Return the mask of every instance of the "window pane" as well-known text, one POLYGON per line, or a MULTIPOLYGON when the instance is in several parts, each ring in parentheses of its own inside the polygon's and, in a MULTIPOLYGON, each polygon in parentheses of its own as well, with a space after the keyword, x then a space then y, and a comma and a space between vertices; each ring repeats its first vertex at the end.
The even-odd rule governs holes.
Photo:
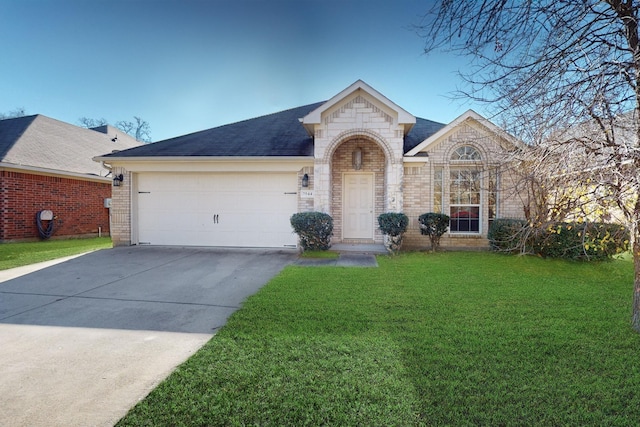
POLYGON ((478 171, 468 170, 454 170, 450 172, 450 204, 480 204, 480 174, 478 171))
POLYGON ((435 168, 434 173, 434 184, 433 207, 433 211, 437 213, 442 213, 443 195, 443 168, 435 168))
POLYGON ((480 215, 480 206, 452 206, 450 209, 450 232, 479 232, 480 226, 479 228, 480 223, 479 219, 480 215))
POLYGON ((498 175, 496 169, 489 170, 489 182, 488 189, 489 187, 488 196, 488 218, 490 222, 497 217, 498 193, 498 175))
POLYGON ((474 147, 470 146, 462 146, 455 150, 451 157, 451 160, 472 161, 481 160, 480 154, 474 147))

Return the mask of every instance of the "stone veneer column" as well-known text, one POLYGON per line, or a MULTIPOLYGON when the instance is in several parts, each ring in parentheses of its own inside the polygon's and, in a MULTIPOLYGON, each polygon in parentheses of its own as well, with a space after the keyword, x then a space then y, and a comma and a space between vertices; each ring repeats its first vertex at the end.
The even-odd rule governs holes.
POLYGON ((397 159, 393 158, 388 160, 387 175, 387 182, 386 186, 387 192, 386 211, 391 212, 402 212, 403 208, 403 186, 404 168, 401 157, 399 161, 397 159))
POLYGON ((314 210, 321 212, 331 214, 331 194, 330 190, 331 186, 331 180, 330 163, 325 161, 321 158, 319 159, 315 159, 314 166, 314 210))
POLYGON ((119 187, 112 187, 112 207, 110 208, 111 224, 111 236, 113 246, 127 246, 131 245, 131 204, 132 174, 124 169, 119 167, 113 168, 113 176, 122 173, 125 178, 119 187))

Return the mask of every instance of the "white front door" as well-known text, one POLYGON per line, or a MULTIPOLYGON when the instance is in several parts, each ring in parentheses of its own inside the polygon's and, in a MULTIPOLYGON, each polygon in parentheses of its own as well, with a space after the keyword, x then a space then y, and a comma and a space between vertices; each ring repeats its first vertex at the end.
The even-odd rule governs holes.
POLYGON ((374 173, 345 173, 343 176, 343 239, 373 239, 374 231, 374 173))

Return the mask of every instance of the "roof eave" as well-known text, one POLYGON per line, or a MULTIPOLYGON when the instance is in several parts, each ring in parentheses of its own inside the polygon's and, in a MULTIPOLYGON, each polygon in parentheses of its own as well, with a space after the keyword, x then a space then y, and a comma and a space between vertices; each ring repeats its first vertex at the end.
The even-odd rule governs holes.
POLYGON ((58 176, 68 178, 104 182, 110 182, 111 180, 109 177, 97 175, 90 173, 83 173, 51 169, 26 165, 15 164, 6 162, 0 162, 0 170, 11 170, 37 174, 51 176, 58 176))
POLYGON ((468 120, 473 120, 482 125, 490 131, 517 147, 522 145, 520 141, 473 110, 470 109, 461 115, 432 135, 423 141, 405 154, 406 157, 410 157, 414 156, 448 133, 449 132, 468 120))
POLYGON ((92 159, 97 162, 104 162, 109 163, 114 161, 123 162, 129 161, 134 162, 172 162, 176 161, 187 162, 201 162, 205 161, 214 162, 235 162, 242 161, 265 162, 296 162, 313 160, 313 156, 139 156, 125 156, 121 157, 113 156, 97 156, 92 159))

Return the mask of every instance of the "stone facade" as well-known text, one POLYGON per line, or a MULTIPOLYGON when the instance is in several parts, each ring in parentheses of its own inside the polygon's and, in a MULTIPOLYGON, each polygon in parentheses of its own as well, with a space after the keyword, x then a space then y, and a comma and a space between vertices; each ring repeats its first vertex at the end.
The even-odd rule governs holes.
POLYGON ((36 222, 36 213, 42 210, 51 210, 55 216, 53 238, 62 237, 72 237, 105 235, 109 235, 109 209, 104 207, 104 199, 111 197, 111 182, 76 179, 66 177, 4 170, 0 172, 0 242, 35 240, 40 238, 36 222))
POLYGON ((452 171, 471 170, 478 173, 480 178, 480 221, 479 232, 448 232, 441 238, 441 246, 445 248, 467 248, 484 249, 488 248, 487 234, 492 218, 523 218, 522 206, 519 199, 513 191, 514 186, 508 171, 501 162, 508 144, 497 135, 491 133, 472 120, 467 120, 436 140, 420 151, 428 161, 419 167, 413 163, 407 163, 405 169, 405 212, 411 221, 405 239, 405 247, 422 249, 430 247, 430 242, 427 236, 421 236, 418 219, 421 214, 431 212, 440 212, 450 215, 452 171), (479 158, 474 160, 457 160, 454 153, 462 147, 470 147, 479 154, 479 158), (490 208, 490 191, 496 199, 495 206, 490 208), (436 190, 437 180, 440 180, 440 190, 436 190), (492 178, 496 184, 490 184, 492 178), (436 202, 437 196, 440 201, 436 202))
POLYGON ((132 218, 131 191, 133 191, 133 175, 125 169, 120 167, 115 167, 112 171, 114 176, 120 174, 124 175, 119 187, 113 187, 112 196, 111 221, 111 231, 112 241, 114 246, 127 246, 131 245, 131 230, 132 218))
MULTIPOLYGON (((345 173, 374 173, 374 193, 372 222, 373 234, 373 241, 381 244, 383 236, 376 225, 376 219, 380 214, 385 212, 385 197, 386 193, 385 178, 386 159, 383 152, 376 143, 365 138, 354 138, 344 142, 335 150, 331 164, 331 214, 334 219, 334 241, 345 241, 343 234, 343 213, 344 197, 343 190, 344 186, 343 179, 345 173), (352 154, 356 148, 360 148, 362 152, 362 168, 356 172, 353 167, 352 154)), ((365 243, 373 243, 369 241, 365 243)))
MULTIPOLYGON (((405 152, 405 141, 417 122, 416 118, 362 82, 358 81, 298 120, 313 140, 313 158, 287 171, 296 174, 298 181, 297 212, 319 211, 332 215, 334 222, 333 243, 383 243, 383 238, 376 219, 384 212, 403 212, 410 218, 404 248, 427 249, 430 244, 428 237, 421 235, 418 218, 422 213, 441 212, 451 215, 451 207, 458 208, 464 203, 453 203, 452 193, 456 193, 451 180, 459 171, 472 171, 475 175, 473 185, 477 187, 473 204, 475 230, 447 232, 440 242, 443 247, 488 249, 487 233, 491 219, 503 217, 523 218, 522 205, 502 161, 505 152, 514 147, 514 142, 502 131, 470 110, 449 125, 436 127, 423 142, 411 141, 412 148, 405 152), (367 238, 347 236, 345 229, 353 229, 345 225, 346 209, 345 190, 347 181, 357 176, 365 177, 367 188, 372 188, 370 215, 362 214, 371 230, 367 238), (354 154, 357 150, 362 153, 362 167, 354 166, 354 154), (458 152, 461 148, 474 154, 473 158, 461 158, 458 152)), ((115 246, 132 244, 132 223, 136 223, 136 177, 121 167, 114 167, 114 174, 124 174, 122 186, 113 189, 112 235, 115 246)), ((227 167, 218 166, 226 171, 247 170, 246 159, 229 158, 227 167)), ((274 171, 285 166, 265 167, 265 171, 274 171)), ((180 167, 193 168, 193 163, 186 163, 180 167)), ((423 120, 420 136, 426 134, 423 120)), ((176 167, 163 165, 168 170, 176 167)))
POLYGON ((480 223, 478 232, 447 232, 441 240, 442 247, 483 249, 489 247, 486 235, 492 218, 505 217, 522 218, 522 207, 517 195, 510 190, 513 186, 509 176, 500 165, 500 160, 510 143, 481 123, 475 115, 451 126, 410 156, 403 154, 403 139, 406 131, 412 124, 409 119, 400 124, 401 112, 394 110, 395 106, 360 87, 344 97, 329 101, 322 111, 304 122, 313 129, 315 162, 313 173, 306 172, 312 177, 313 203, 307 199, 300 206, 301 210, 316 210, 328 213, 334 218, 334 242, 353 243, 343 238, 344 174, 353 172, 352 155, 356 148, 362 148, 363 164, 361 172, 373 172, 375 177, 374 196, 374 242, 379 243, 384 240, 377 226, 377 217, 383 212, 403 212, 410 218, 405 240, 405 248, 424 249, 430 246, 429 237, 421 235, 418 217, 426 212, 442 212, 450 215, 450 180, 452 171, 469 168, 469 161, 451 160, 454 151, 463 146, 473 147, 479 154, 479 159, 472 162, 472 168, 480 173, 480 223), (489 186, 490 175, 492 180, 499 187, 489 186), (490 199, 497 198, 494 206, 490 207, 490 199))

